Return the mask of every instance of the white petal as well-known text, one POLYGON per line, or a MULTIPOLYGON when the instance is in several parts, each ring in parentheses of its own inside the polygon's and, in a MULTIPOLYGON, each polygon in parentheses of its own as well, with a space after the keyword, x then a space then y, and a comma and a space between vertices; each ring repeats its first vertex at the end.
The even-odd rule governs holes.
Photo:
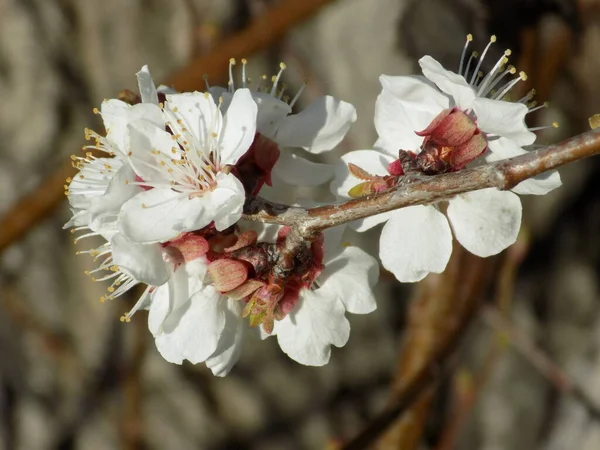
POLYGON ((365 170, 372 175, 382 176, 389 175, 387 168, 388 164, 392 162, 393 158, 378 151, 372 150, 358 150, 344 154, 339 162, 334 167, 334 178, 330 185, 331 192, 339 199, 349 199, 348 191, 355 186, 365 181, 358 178, 351 174, 348 167, 349 162, 365 170))
POLYGON ((200 143, 206 143, 210 137, 211 133, 220 134, 222 123, 222 116, 211 96, 207 93, 192 92, 167 95, 167 107, 175 113, 177 117, 183 120, 183 126, 197 138, 200 143))
POLYGON ((477 118, 477 125, 483 132, 509 138, 520 146, 533 144, 536 138, 535 133, 529 131, 525 123, 525 117, 528 112, 527 106, 521 103, 509 102, 478 97, 473 104, 473 109, 477 118))
POLYGON ((356 314, 366 314, 375 310, 377 306, 371 287, 376 283, 379 277, 379 266, 376 260, 358 247, 348 246, 339 251, 330 258, 326 258, 325 267, 318 280, 322 288, 327 288, 335 293, 337 297, 344 305, 347 311, 356 314))
POLYGON ((149 329, 155 338, 163 332, 163 325, 166 325, 168 329, 178 322, 180 316, 188 305, 191 295, 203 288, 203 284, 196 278, 189 277, 185 270, 176 270, 171 276, 166 284, 159 286, 151 295, 151 302, 149 314, 149 329))
POLYGON ((544 195, 557 188, 562 185, 561 177, 558 171, 551 171, 553 172, 548 172, 530 179, 524 181, 515 186, 511 191, 517 194, 524 195, 544 195))
POLYGON ((220 137, 220 157, 221 165, 229 164, 234 165, 243 154, 247 152, 254 139, 256 130, 256 126, 257 106, 253 99, 248 89, 237 89, 234 94, 230 105, 223 119, 224 122, 220 137))
POLYGON ((156 88, 151 76, 147 65, 144 65, 141 69, 136 75, 138 82, 138 86, 141 98, 143 103, 152 103, 158 105, 158 101, 157 92, 156 88))
POLYGON ((145 119, 155 124, 160 128, 164 128, 164 121, 161 110, 157 105, 149 103, 142 103, 132 106, 119 100, 111 99, 103 102, 101 106, 101 112, 106 132, 106 137, 109 141, 113 142, 119 151, 125 156, 127 126, 133 121, 141 119, 145 119))
POLYGON ((448 216, 457 239, 469 252, 481 257, 485 257, 497 254, 515 242, 520 228, 522 211, 521 203, 519 197, 512 192, 500 191, 494 188, 489 188, 460 195, 450 200, 447 211, 448 216))
POLYGON ((219 293, 209 286, 202 290, 194 293, 191 297, 187 308, 180 308, 177 321, 172 323, 167 329, 165 325, 170 318, 164 321, 162 332, 156 337, 155 342, 158 350, 165 359, 172 363, 181 364, 184 358, 195 364, 205 361, 216 349, 225 324, 225 313, 219 306, 219 301, 223 301, 219 293))
POLYGON ((239 358, 242 348, 243 340, 247 330, 246 322, 241 318, 242 306, 242 302, 236 300, 228 299, 226 301, 220 300, 220 307, 224 309, 225 319, 225 325, 216 350, 205 362, 215 376, 226 376, 230 371, 239 358))
POLYGON ((272 171, 273 175, 285 182, 297 186, 317 186, 326 182, 333 176, 334 168, 332 165, 316 163, 312 162, 293 153, 289 150, 281 152, 280 156, 272 171))
POLYGON ((384 227, 380 239, 379 253, 383 266, 394 274, 400 282, 413 282, 421 280, 430 272, 441 273, 445 268, 450 257, 452 249, 452 235, 446 217, 434 207, 418 205, 404 208, 395 211, 384 227))
POLYGON ((124 269, 128 272, 137 280, 150 285, 159 286, 167 282, 171 274, 165 262, 162 257, 162 247, 158 244, 140 244, 129 241, 118 232, 111 240, 112 255, 114 264, 124 269))
POLYGON ((270 139, 274 140, 280 121, 293 111, 288 104, 267 93, 261 92, 252 92, 252 95, 258 107, 257 118, 257 131, 270 139))
POLYGON ((161 161, 169 163, 172 159, 181 159, 181 150, 177 147, 172 139, 172 135, 166 132, 163 127, 158 127, 150 121, 144 120, 138 120, 131 123, 128 127, 126 141, 126 148, 128 152, 128 161, 139 177, 148 182, 168 182, 172 178, 167 171, 167 166, 161 166, 161 161), (159 154, 154 154, 157 150, 159 154))
POLYGON ((344 314, 345 310, 344 306, 336 297, 335 293, 322 287, 315 291, 304 290, 300 293, 300 298, 293 311, 282 320, 275 322, 273 334, 277 336, 278 342, 281 348, 289 357, 302 364, 313 366, 323 366, 329 361, 331 352, 331 344, 339 347, 344 346, 349 337, 350 326, 344 314))
POLYGON ((204 195, 203 198, 213 206, 217 206, 217 210, 214 215, 213 220, 218 231, 221 231, 236 223, 241 217, 245 200, 245 193, 244 188, 240 181, 232 174, 219 173, 217 176, 217 188, 204 195))
POLYGON ((325 96, 317 99, 298 114, 288 116, 281 120, 276 134, 275 141, 280 147, 301 147, 313 153, 320 153, 332 149, 339 144, 357 117, 355 107, 351 104, 337 99, 331 96, 325 96))
POLYGON ((375 107, 375 125, 379 138, 376 145, 397 159, 399 150, 409 150, 418 152, 424 137, 417 136, 415 132, 424 130, 443 109, 448 109, 450 101, 448 97, 441 93, 425 79, 421 77, 400 76, 394 77, 382 75, 380 79, 383 89, 377 99, 375 107))
MULTIPOLYGON (((556 171, 551 171, 524 181, 518 184, 512 191, 518 194, 525 195, 544 195, 562 185, 560 174, 556 171)), ((506 138, 499 138, 489 142, 490 153, 485 156, 486 162, 493 162, 518 156, 529 152, 523 149, 511 140, 506 138)))
POLYGON ((349 225, 351 228, 359 232, 363 232, 368 230, 376 226, 389 220, 393 215, 394 211, 387 212, 378 214, 351 222, 349 225))
POLYGON ((241 217, 243 205, 245 198, 243 187, 234 175, 230 174, 218 173, 217 178, 217 187, 212 190, 205 192, 202 196, 190 198, 189 194, 176 192, 170 189, 155 188, 138 194, 124 204, 119 215, 119 229, 128 239, 138 242, 148 243, 153 242, 164 242, 175 237, 181 232, 199 230, 214 221, 216 229, 220 231, 232 225, 241 217))
POLYGON ((328 229, 323 232, 324 238, 324 248, 326 256, 332 254, 336 253, 340 248, 344 235, 347 225, 343 224, 328 229))
POLYGON ((129 165, 125 165, 120 168, 111 181, 106 191, 103 195, 90 199, 90 229, 97 231, 101 229, 106 221, 115 221, 120 210, 124 203, 135 195, 143 191, 142 188, 131 183, 135 178, 135 174, 129 165))
POLYGON ((440 63, 430 56, 426 55, 419 60, 420 65, 423 73, 427 78, 435 83, 441 91, 447 94, 453 98, 456 104, 450 106, 458 106, 462 111, 471 108, 476 97, 474 90, 467 82, 464 77, 448 70, 444 69, 440 63))
POLYGON ((169 297, 169 285, 168 283, 156 288, 151 295, 151 302, 148 317, 148 327, 153 336, 155 337, 160 333, 160 329, 170 310, 169 297))
POLYGON ((503 137, 493 137, 488 140, 488 147, 490 151, 485 157, 486 161, 491 162, 510 158, 527 153, 527 151, 522 148, 516 142, 511 139, 503 137))
MULTIPOLYGON (((181 224, 190 219, 192 215, 197 216, 198 211, 203 211, 202 198, 189 199, 187 193, 179 193, 169 189, 160 189, 156 188, 140 193, 129 200, 122 206, 119 216, 119 231, 127 238, 133 241, 142 243, 165 242, 177 236, 183 230, 180 230, 181 224)), ((203 226, 207 225, 211 220, 207 218, 207 222, 203 226)))

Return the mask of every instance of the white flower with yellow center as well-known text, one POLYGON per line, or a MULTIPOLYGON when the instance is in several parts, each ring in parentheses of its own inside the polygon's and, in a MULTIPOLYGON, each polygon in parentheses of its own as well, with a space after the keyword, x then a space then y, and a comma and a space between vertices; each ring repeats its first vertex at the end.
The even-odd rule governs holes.
POLYGON ((136 184, 147 190, 132 198, 122 206, 119 216, 119 230, 131 241, 144 243, 163 242, 173 238, 182 232, 198 230, 212 223, 220 231, 232 225, 241 217, 245 194, 242 184, 229 170, 250 147, 255 135, 257 107, 248 89, 239 89, 234 95, 227 111, 224 115, 208 93, 187 93, 168 95, 163 107, 164 123, 159 124, 143 119, 129 124, 128 158, 139 179, 136 184))

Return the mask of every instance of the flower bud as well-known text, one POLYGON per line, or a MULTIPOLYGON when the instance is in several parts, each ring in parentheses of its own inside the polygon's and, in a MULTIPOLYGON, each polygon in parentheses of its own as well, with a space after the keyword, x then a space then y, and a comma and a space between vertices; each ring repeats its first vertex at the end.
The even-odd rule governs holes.
POLYGON ((222 292, 228 292, 238 287, 244 283, 248 276, 248 268, 243 262, 229 259, 219 259, 209 263, 207 270, 212 279, 213 285, 216 289, 222 292))
POLYGON ((427 128, 415 134, 425 137, 420 151, 416 158, 417 167, 427 174, 435 174, 456 171, 461 169, 487 150, 487 141, 470 116, 457 108, 443 110, 427 128))

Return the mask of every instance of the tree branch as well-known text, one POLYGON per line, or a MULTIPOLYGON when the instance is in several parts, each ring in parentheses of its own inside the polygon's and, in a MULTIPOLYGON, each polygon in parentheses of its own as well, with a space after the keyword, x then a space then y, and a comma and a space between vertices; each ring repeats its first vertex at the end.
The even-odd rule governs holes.
POLYGON ((270 223, 289 226, 296 229, 301 236, 310 241, 320 232, 329 228, 378 214, 409 206, 430 204, 449 199, 459 194, 482 189, 494 187, 503 190, 508 190, 525 180, 558 168, 563 165, 600 153, 600 129, 596 129, 568 139, 560 143, 513 158, 451 173, 430 176, 410 173, 400 178, 399 185, 385 192, 346 201, 342 203, 306 209, 273 203, 261 198, 254 198, 246 206, 244 219, 255 222, 270 223))

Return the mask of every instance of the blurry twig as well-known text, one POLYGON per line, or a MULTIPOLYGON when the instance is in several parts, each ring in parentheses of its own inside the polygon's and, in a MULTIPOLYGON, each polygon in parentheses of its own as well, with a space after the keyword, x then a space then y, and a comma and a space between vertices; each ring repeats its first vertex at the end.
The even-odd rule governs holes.
MULTIPOLYGON (((191 91, 204 88, 204 75, 217 78, 226 73, 230 58, 247 56, 274 43, 287 31, 319 11, 319 9, 334 0, 289 0, 279 4, 257 19, 247 28, 226 39, 207 55, 193 60, 186 66, 166 79, 165 84, 170 85, 181 91, 191 91)), ((65 179, 77 172, 68 164, 60 168, 31 193, 9 208, 0 222, 0 252, 7 248, 11 243, 23 237, 29 230, 52 212, 64 198, 64 189, 65 179)))
POLYGON ((419 441, 423 423, 422 419, 427 412, 431 390, 448 374, 453 364, 455 351, 477 308, 477 301, 486 282, 488 273, 493 264, 492 260, 481 260, 456 246, 446 271, 442 274, 431 274, 425 279, 411 304, 408 328, 399 361, 398 374, 393 389, 391 404, 381 415, 377 417, 354 439, 341 448, 345 450, 363 449, 375 442, 392 423, 397 422, 382 442, 396 448, 410 449, 419 441), (406 416, 402 414, 411 411, 406 416))
MULTIPOLYGON (((449 450, 453 449, 462 429, 478 399, 489 381, 500 357, 506 349, 504 334, 496 331, 492 337, 491 348, 487 353, 481 368, 475 375, 466 369, 458 370, 454 377, 453 390, 455 396, 453 409, 449 416, 448 422, 442 432, 436 450, 449 450)), ((528 235, 524 226, 515 244, 508 248, 504 254, 496 284, 495 303, 500 314, 504 317, 508 316, 514 292, 514 288, 517 271, 528 250, 528 235)))
POLYGON ((600 421, 600 406, 595 403, 585 392, 582 387, 565 372, 540 349, 537 347, 527 335, 516 327, 493 307, 485 307, 482 312, 483 318, 488 325, 494 329, 502 332, 510 344, 528 360, 558 391, 572 397, 583 405, 590 416, 600 421))
POLYGON ((237 58, 246 57, 276 42, 290 29, 307 19, 333 0, 287 0, 275 6, 263 15, 256 18, 247 28, 225 40, 213 52, 192 61, 183 69, 173 74, 164 82, 180 91, 192 91, 205 86, 204 77, 219 77, 226 73, 230 58, 237 58))
POLYGON ((11 316, 12 320, 26 331, 30 332, 37 337, 44 348, 52 358, 59 361, 74 354, 74 349, 70 342, 65 336, 58 333, 33 314, 31 310, 16 297, 19 297, 12 286, 7 286, 2 289, 2 298, 0 305, 5 313, 11 316))

